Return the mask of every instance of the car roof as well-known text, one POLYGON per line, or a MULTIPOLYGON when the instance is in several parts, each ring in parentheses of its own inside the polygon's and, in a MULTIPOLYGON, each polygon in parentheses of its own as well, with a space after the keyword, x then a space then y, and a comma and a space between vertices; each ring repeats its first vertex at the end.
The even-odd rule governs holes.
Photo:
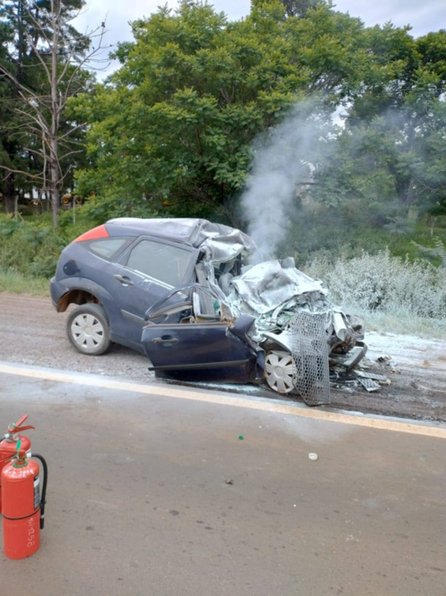
POLYGON ((207 239, 215 237, 232 237, 236 232, 240 236, 244 237, 247 245, 250 244, 247 236, 238 230, 225 225, 211 222, 205 219, 197 218, 161 218, 157 219, 133 218, 115 218, 107 221, 105 225, 110 235, 125 235, 130 233, 133 235, 148 235, 183 243, 196 248, 200 247, 207 239))
POLYGON ((159 219, 133 218, 121 217, 123 218, 115 218, 107 221, 105 225, 109 233, 131 233, 135 235, 146 234, 187 243, 192 244, 193 238, 200 226, 200 223, 206 220, 187 218, 163 218, 159 219))

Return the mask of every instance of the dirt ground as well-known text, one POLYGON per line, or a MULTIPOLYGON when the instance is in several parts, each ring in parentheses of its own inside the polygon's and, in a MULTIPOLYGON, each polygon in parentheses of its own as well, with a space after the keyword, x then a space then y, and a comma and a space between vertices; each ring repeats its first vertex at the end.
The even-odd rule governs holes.
MULTIPOLYGON (((428 340, 410 336, 383 335, 372 333, 365 337, 369 347, 367 358, 363 362, 364 369, 386 376, 389 384, 382 385, 378 392, 368 393, 353 381, 345 383, 334 383, 331 392, 331 408, 428 420, 446 421, 446 340, 428 340)), ((144 356, 116 345, 106 355, 95 357, 81 355, 69 344, 65 334, 65 315, 56 313, 49 298, 12 294, 1 292, 0 297, 0 360, 25 364, 112 376, 142 382, 151 382, 154 377, 147 369, 147 360, 144 356)), ((263 388, 254 390, 272 397, 277 395, 263 388)), ((253 391, 251 387, 239 387, 238 391, 253 391)), ((220 390, 229 387, 216 385, 220 390)))

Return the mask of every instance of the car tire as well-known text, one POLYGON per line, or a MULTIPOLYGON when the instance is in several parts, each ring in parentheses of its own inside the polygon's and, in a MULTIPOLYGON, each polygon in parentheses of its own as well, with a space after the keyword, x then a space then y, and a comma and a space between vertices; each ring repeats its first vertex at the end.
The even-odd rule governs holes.
POLYGON ((74 308, 68 317, 66 327, 67 335, 69 340, 72 344, 80 353, 90 355, 100 355, 105 353, 111 344, 109 326, 104 310, 99 304, 89 303, 74 308))
POLYGON ((291 393, 295 390, 296 372, 296 366, 293 357, 289 352, 282 350, 272 350, 266 353, 265 362, 265 367, 264 372, 265 380, 270 389, 281 394, 287 394, 291 393))

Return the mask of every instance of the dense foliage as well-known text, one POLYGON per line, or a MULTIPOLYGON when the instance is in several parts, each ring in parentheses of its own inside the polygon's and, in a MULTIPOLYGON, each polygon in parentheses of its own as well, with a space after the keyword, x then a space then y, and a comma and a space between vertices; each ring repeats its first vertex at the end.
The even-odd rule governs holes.
POLYGON ((150 212, 157 214, 231 216, 234 200, 243 188, 252 158, 252 142, 255 137, 281 120, 291 105, 310 93, 324 94, 326 102, 334 108, 347 98, 360 82, 368 54, 359 36, 362 26, 358 20, 333 11, 323 3, 307 12, 305 18, 286 17, 283 4, 274 2, 253 2, 251 15, 240 22, 228 23, 224 15, 215 13, 210 6, 183 1, 177 13, 162 9, 147 21, 134 23, 135 43, 122 45, 117 54, 123 65, 106 86, 100 86, 94 96, 85 96, 78 107, 83 114, 87 109, 92 124, 89 136, 91 166, 79 175, 79 188, 82 193, 99 195, 101 205, 95 204, 95 208, 114 209, 117 213, 150 212))
MULTIPOLYGON (((74 140, 86 153, 69 155, 60 161, 64 188, 70 187, 85 203, 75 213, 62 215, 55 247, 78 232, 112 216, 202 216, 246 227, 250 216, 240 211, 239 203, 261 147, 269 144, 277 127, 294 127, 293 138, 309 128, 289 118, 299 103, 312 106, 308 121, 318 122, 306 155, 295 153, 293 145, 282 144, 282 160, 288 170, 307 166, 306 181, 291 175, 293 186, 286 216, 290 224, 283 252, 293 252, 303 261, 316 252, 356 255, 362 247, 375 252, 387 245, 393 254, 430 257, 429 250, 444 243, 446 204, 446 31, 442 30, 415 39, 408 28, 366 27, 360 20, 338 11, 325 0, 253 0, 249 17, 233 23, 206 2, 183 0, 176 11, 161 8, 147 19, 133 22, 134 42, 121 44, 115 52, 121 67, 104 82, 91 85, 87 77, 78 76, 84 93, 74 92, 61 113, 61 131, 76 131, 74 140)), ((14 106, 19 91, 4 77, 0 77, 1 146, 0 164, 4 169, 1 191, 7 208, 12 196, 23 196, 25 190, 44 190, 36 176, 42 169, 35 146, 38 140, 14 106)), ((34 6, 39 19, 54 2, 30 3, 25 0, 0 0, 0 61, 25 76, 27 86, 38 91, 39 77, 32 22, 19 20, 21 6, 34 6)), ((70 27, 64 30, 59 58, 62 66, 65 47, 69 47, 73 57, 87 48, 89 42, 70 27)), ((272 219, 277 210, 273 191, 266 199, 272 219)), ((80 0, 65 1, 68 13, 84 3, 80 0)), ((277 161, 265 164, 265 168, 285 169, 277 161)))
POLYGON ((390 26, 365 28, 359 20, 335 11, 325 2, 284 4, 277 1, 256 1, 248 18, 232 24, 208 6, 184 1, 175 14, 164 8, 147 20, 134 23, 135 43, 122 45, 116 54, 123 65, 108 83, 80 101, 78 107, 91 123, 89 138, 90 167, 79 174, 79 190, 98 195, 105 212, 112 207, 117 213, 142 212, 182 215, 222 213, 243 188, 252 158, 252 140, 285 117, 289 106, 309 95, 323 96, 325 104, 342 112, 346 123, 330 141, 335 146, 330 160, 315 171, 319 182, 315 196, 316 200, 345 205, 355 201, 405 216, 410 205, 430 211, 445 207, 446 173, 444 169, 446 32, 442 31, 414 40, 407 30, 390 26))

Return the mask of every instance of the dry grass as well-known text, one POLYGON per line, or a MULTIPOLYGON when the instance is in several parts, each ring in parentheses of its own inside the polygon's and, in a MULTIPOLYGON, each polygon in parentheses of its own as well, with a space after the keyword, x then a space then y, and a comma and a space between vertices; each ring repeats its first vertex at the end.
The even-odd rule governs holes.
POLYGON ((9 270, 5 271, 0 269, 0 291, 13 293, 34 295, 39 296, 49 296, 49 282, 48 278, 28 276, 9 270))
POLYGON ((375 255, 366 254, 352 259, 339 258, 333 265, 320 260, 310 263, 306 270, 311 277, 322 279, 325 285, 330 291, 332 301, 347 311, 358 315, 366 321, 367 328, 371 330, 438 338, 446 338, 446 277, 444 268, 436 268, 425 262, 410 262, 406 259, 391 256, 387 250, 375 255))

